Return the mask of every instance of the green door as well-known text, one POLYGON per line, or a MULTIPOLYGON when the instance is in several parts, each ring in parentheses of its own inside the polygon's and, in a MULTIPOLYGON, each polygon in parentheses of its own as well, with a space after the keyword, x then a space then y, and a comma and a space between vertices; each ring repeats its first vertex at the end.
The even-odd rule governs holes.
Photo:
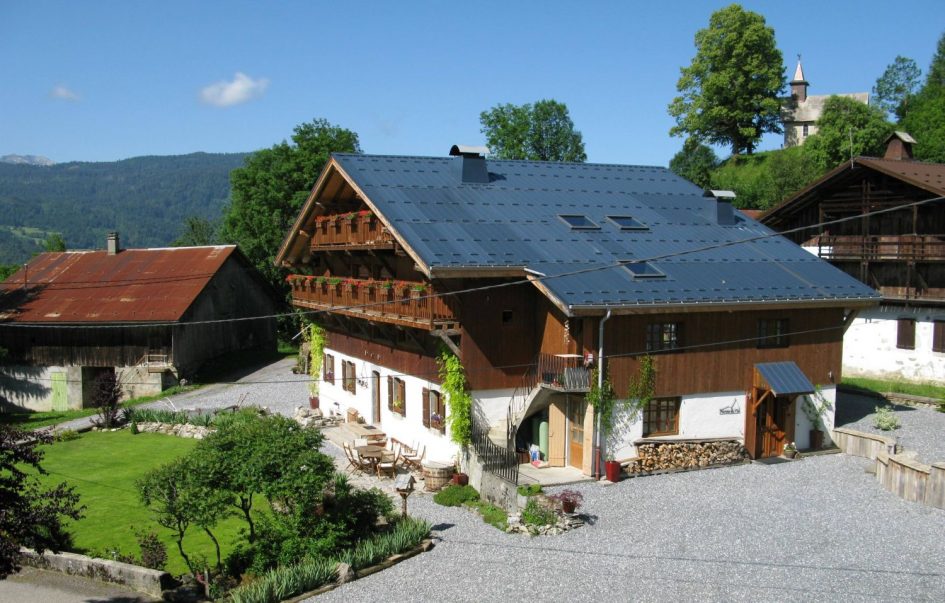
POLYGON ((52 410, 57 411, 64 411, 68 410, 66 374, 62 372, 51 372, 52 392, 52 410))

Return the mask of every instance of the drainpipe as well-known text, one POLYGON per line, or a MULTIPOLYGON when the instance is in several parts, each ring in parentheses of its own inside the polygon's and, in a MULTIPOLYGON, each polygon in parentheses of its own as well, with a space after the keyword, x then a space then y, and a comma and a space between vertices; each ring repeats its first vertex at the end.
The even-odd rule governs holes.
MULTIPOLYGON (((612 311, 608 307, 606 313, 599 323, 598 371, 598 390, 602 390, 604 379, 604 325, 606 321, 610 319, 612 311)), ((601 477, 601 416, 599 412, 595 412, 595 426, 594 441, 595 439, 594 452, 595 478, 599 480, 601 477)))

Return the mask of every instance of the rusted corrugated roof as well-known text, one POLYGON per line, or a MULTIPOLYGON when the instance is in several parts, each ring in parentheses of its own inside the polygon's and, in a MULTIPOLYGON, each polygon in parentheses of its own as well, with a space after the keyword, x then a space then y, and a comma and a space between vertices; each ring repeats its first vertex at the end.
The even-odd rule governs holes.
POLYGON ((235 252, 235 245, 148 249, 127 249, 110 256, 104 251, 53 252, 40 254, 4 282, 0 294, 0 320, 24 323, 88 323, 171 322, 178 321, 225 262, 235 252))

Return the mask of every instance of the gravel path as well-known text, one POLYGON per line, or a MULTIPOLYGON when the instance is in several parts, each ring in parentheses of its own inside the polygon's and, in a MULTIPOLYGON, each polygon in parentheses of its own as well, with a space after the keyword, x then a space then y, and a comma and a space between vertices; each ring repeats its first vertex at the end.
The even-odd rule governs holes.
POLYGON ((632 479, 608 487, 597 483, 574 486, 586 496, 583 511, 593 516, 593 524, 557 537, 529 537, 500 533, 466 510, 436 506, 428 496, 411 496, 411 513, 433 522, 439 542, 432 551, 318 597, 317 601, 675 600, 778 601, 797 599, 808 601, 945 600, 945 512, 903 501, 879 488, 861 460, 839 454, 768 466, 752 465, 632 479))
POLYGON ((899 439, 904 449, 916 451, 920 461, 927 463, 938 462, 945 462, 945 414, 931 408, 893 404, 894 412, 901 422, 901 427, 891 431, 883 431, 874 427, 875 407, 888 404, 878 398, 841 391, 838 398, 836 422, 837 426, 899 439))

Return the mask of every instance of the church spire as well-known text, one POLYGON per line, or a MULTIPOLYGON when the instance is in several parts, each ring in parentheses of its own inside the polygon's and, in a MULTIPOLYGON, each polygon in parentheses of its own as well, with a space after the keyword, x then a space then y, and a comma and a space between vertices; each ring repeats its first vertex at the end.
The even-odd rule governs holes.
POLYGON ((797 64, 793 79, 790 82, 792 98, 800 102, 805 101, 807 97, 807 89, 809 84, 804 77, 801 60, 801 56, 799 53, 798 56, 797 64))

